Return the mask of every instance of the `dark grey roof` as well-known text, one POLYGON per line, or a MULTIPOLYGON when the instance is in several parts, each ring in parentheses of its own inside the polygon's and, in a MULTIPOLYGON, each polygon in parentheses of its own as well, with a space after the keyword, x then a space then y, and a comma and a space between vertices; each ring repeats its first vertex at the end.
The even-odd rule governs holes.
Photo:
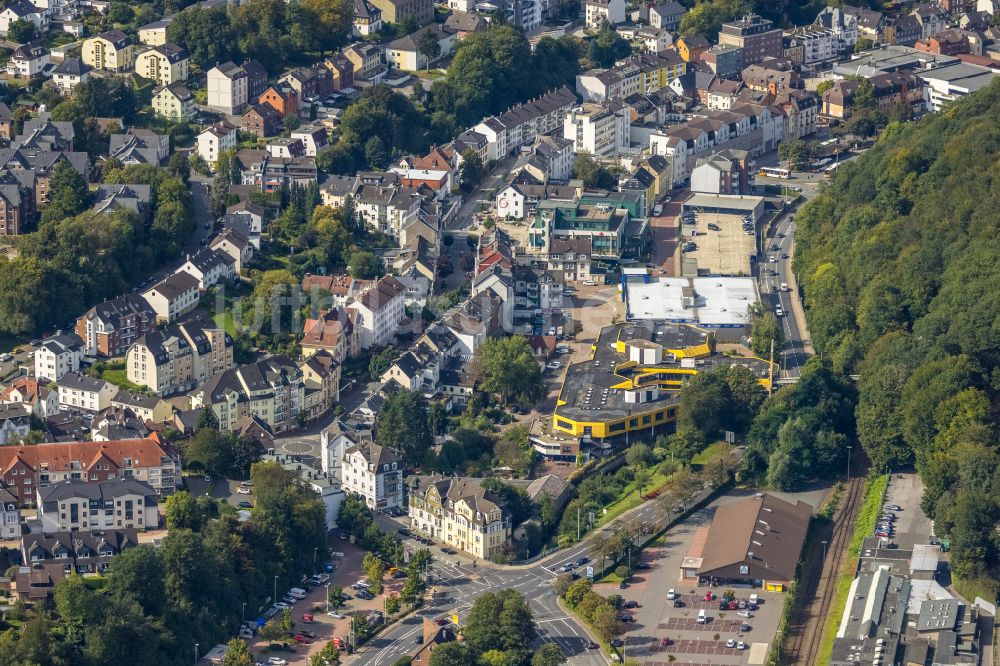
POLYGON ((199 287, 199 283, 197 279, 185 272, 180 271, 171 275, 150 289, 149 292, 156 291, 169 299, 175 298, 188 291, 199 287))
POLYGON ((61 552, 65 551, 70 559, 90 558, 99 557, 102 551, 110 555, 117 555, 124 549, 139 545, 135 528, 128 529, 61 532, 22 535, 21 544, 22 555, 27 562, 32 560, 32 551, 41 556, 39 559, 52 559, 57 551, 61 552))
POLYGON ((66 373, 57 383, 59 387, 69 388, 86 391, 100 391, 106 386, 111 386, 111 384, 105 380, 94 378, 74 372, 66 373))
POLYGON ((62 60, 52 71, 53 75, 81 76, 91 71, 93 68, 83 62, 80 58, 70 57, 62 60))
POLYGON ((147 506, 156 504, 157 492, 147 483, 133 479, 110 480, 97 483, 93 483, 80 479, 62 481, 54 485, 39 488, 38 492, 43 505, 43 510, 50 510, 49 503, 75 498, 84 498, 94 501, 104 501, 113 500, 124 495, 140 495, 146 498, 147 506))
POLYGON ((58 354, 82 350, 83 346, 83 340, 73 333, 53 336, 44 340, 41 346, 51 353, 58 354))
POLYGON ((118 404, 133 407, 147 409, 154 409, 161 400, 157 395, 149 395, 128 391, 120 391, 113 400, 113 404, 118 404))

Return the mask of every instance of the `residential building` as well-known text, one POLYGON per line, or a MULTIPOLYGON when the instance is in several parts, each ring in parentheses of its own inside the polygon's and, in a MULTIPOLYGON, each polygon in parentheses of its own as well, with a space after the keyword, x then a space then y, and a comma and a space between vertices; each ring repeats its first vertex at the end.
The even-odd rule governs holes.
MULTIPOLYGON (((837 52, 850 52, 858 41, 859 19, 859 13, 848 12, 848 7, 829 6, 822 9, 816 19, 814 25, 832 30, 837 44, 837 52)), ((873 15, 879 14, 870 10, 862 10, 873 15)), ((873 42, 878 41, 872 38, 873 42)))
POLYGON ((477 558, 488 559, 503 552, 511 537, 511 515, 499 498, 490 491, 483 489, 474 479, 433 477, 424 479, 417 478, 411 483, 409 495, 409 514, 412 528, 437 540, 477 558))
POLYGON ((922 3, 914 6, 910 14, 911 17, 915 18, 921 27, 920 39, 927 39, 947 28, 947 24, 949 19, 948 11, 936 4, 922 3))
POLYGON ((58 582, 72 574, 83 575, 104 573, 110 566, 113 558, 128 549, 138 546, 139 542, 134 529, 104 530, 27 534, 21 537, 21 557, 29 566, 20 567, 15 579, 16 594, 24 600, 44 601, 51 593, 58 582))
POLYGON ((110 30, 84 41, 81 51, 81 57, 84 63, 96 69, 108 71, 114 73, 122 73, 132 70, 135 60, 134 52, 136 48, 131 38, 120 30, 110 30))
POLYGON ((799 63, 810 68, 822 63, 831 61, 840 55, 842 44, 835 30, 812 25, 798 27, 784 33, 783 42, 783 49, 800 46, 802 50, 802 58, 799 63))
POLYGON ((143 297, 137 294, 130 294, 95 305, 77 320, 75 332, 83 341, 84 354, 89 356, 108 357, 123 356, 134 341, 156 327, 156 314, 143 297))
POLYGON ((264 138, 277 134, 282 126, 280 114, 269 104, 253 104, 241 115, 241 128, 246 132, 254 134, 260 138, 264 138))
POLYGON ((573 150, 577 153, 587 152, 597 158, 615 159, 629 149, 630 114, 625 106, 617 102, 607 102, 603 104, 586 103, 576 108, 565 115, 563 137, 574 142, 573 150))
POLYGON ((327 352, 337 361, 342 363, 346 359, 357 355, 361 351, 360 340, 360 330, 355 326, 351 312, 340 306, 320 311, 317 318, 305 320, 304 335, 300 343, 303 357, 307 359, 321 351, 327 352))
POLYGON ((305 153, 305 147, 303 143, 300 139, 295 139, 288 137, 275 139, 269 142, 266 147, 268 153, 271 157, 286 158, 293 158, 304 157, 305 153))
POLYGON ((50 62, 50 51, 39 42, 30 42, 20 46, 13 51, 7 64, 7 73, 17 79, 32 79, 41 75, 50 62))
POLYGON ((199 289, 200 285, 199 280, 186 272, 178 272, 169 276, 162 281, 143 293, 142 296, 156 315, 157 322, 172 323, 179 317, 193 310, 198 306, 200 299, 199 289))
POLYGON ((60 408, 65 411, 88 412, 96 413, 110 407, 111 401, 119 390, 117 386, 106 381, 72 372, 66 374, 57 382, 60 408))
POLYGON ((198 153, 210 166, 214 166, 221 152, 227 150, 234 150, 237 145, 238 132, 237 127, 225 121, 220 121, 207 127, 200 132, 197 139, 197 147, 198 153))
POLYGON ((79 58, 72 57, 64 59, 53 68, 52 73, 52 80, 61 93, 67 95, 72 93, 78 85, 88 79, 93 68, 85 63, 79 58))
POLYGON ((84 354, 84 343, 80 337, 73 333, 65 334, 59 333, 44 340, 34 353, 34 376, 40 380, 58 381, 66 374, 72 372, 80 372, 80 363, 84 354))
POLYGON ((590 239, 584 238, 555 238, 550 241, 546 258, 546 269, 550 271, 561 271, 566 284, 591 280, 591 266, 592 248, 590 239))
POLYGON ((171 495, 181 484, 181 460, 176 450, 154 433, 147 439, 97 442, 48 443, 13 447, 0 447, 0 474, 7 487, 18 499, 20 506, 27 507, 35 502, 36 488, 71 479, 80 479, 96 482, 118 479, 134 479, 146 482, 161 496, 171 495))
POLYGON ((301 141, 304 148, 304 155, 308 157, 316 157, 318 153, 328 146, 328 133, 327 129, 324 125, 317 123, 314 123, 301 126, 290 133, 291 139, 301 141))
POLYGON ((490 116, 471 129, 487 137, 487 155, 489 160, 497 160, 518 150, 522 146, 532 144, 537 136, 554 132, 562 126, 564 114, 577 104, 576 96, 565 86, 548 92, 536 98, 512 108, 499 116, 490 116))
POLYGON ((673 45, 673 39, 670 33, 663 29, 652 28, 648 27, 641 27, 635 31, 634 41, 638 42, 644 46, 647 52, 655 54, 666 52, 673 45))
MULTIPOLYGON (((876 74, 868 79, 872 85, 873 97, 876 107, 884 112, 892 109, 898 104, 908 105, 917 110, 923 107, 925 96, 925 82, 921 77, 911 72, 892 72, 876 74)), ((842 119, 848 118, 853 114, 854 96, 859 84, 858 80, 845 80, 836 82, 833 87, 823 93, 821 112, 826 116, 842 119)))
POLYGON ((577 93, 586 101, 602 102, 616 98, 627 98, 635 94, 647 94, 666 89, 673 80, 684 75, 688 68, 687 63, 670 50, 659 54, 643 54, 630 58, 612 69, 578 75, 576 81, 577 93))
POLYGON ((147 129, 130 127, 122 134, 111 134, 109 144, 109 156, 117 159, 125 165, 149 164, 158 167, 168 156, 170 143, 169 136, 165 134, 161 135, 147 129))
POLYGON ((72 532, 111 529, 133 529, 138 530, 155 529, 159 527, 159 514, 157 504, 158 493, 147 483, 132 479, 119 479, 94 483, 81 479, 71 479, 36 489, 38 516, 44 533, 65 531, 72 532))
POLYGON ((688 10, 676 0, 669 0, 668 2, 653 7, 648 10, 648 19, 650 24, 655 28, 662 29, 671 32, 677 32, 681 20, 688 10))
POLYGON ((252 416, 261 420, 274 433, 282 432, 296 426, 304 405, 304 384, 302 371, 290 358, 283 356, 273 356, 264 360, 217 373, 191 394, 193 408, 210 407, 217 418, 221 432, 237 431, 239 423, 252 416))
POLYGON ((359 329, 361 348, 366 350, 385 346, 396 333, 405 315, 404 299, 405 287, 396 278, 386 275, 346 307, 357 313, 355 324, 359 329))
POLYGON ((308 112, 309 104, 329 95, 333 90, 333 81, 331 71, 319 62, 309 67, 294 68, 281 76, 278 81, 278 85, 286 85, 295 91, 301 107, 301 111, 308 112))
POLYGON ((245 70, 231 61, 227 61, 210 69, 207 74, 207 106, 211 109, 230 115, 240 114, 246 109, 248 102, 251 98, 248 93, 249 77, 245 70))
POLYGON ((11 23, 20 20, 31 22, 38 32, 42 30, 49 24, 49 13, 43 9, 36 6, 28 0, 14 0, 0 12, 0 35, 6 37, 11 23))
POLYGON ((913 13, 901 16, 892 24, 893 34, 893 39, 892 44, 908 46, 912 46, 921 39, 923 31, 921 23, 913 13))
POLYGON ((121 390, 112 400, 111 407, 115 409, 129 410, 143 421, 160 424, 170 421, 174 411, 172 405, 164 400, 154 395, 148 395, 121 390))
MULTIPOLYGON (((705 37, 699 34, 692 34, 679 37, 676 43, 677 52, 685 62, 695 62, 700 60, 703 53, 709 49, 712 45, 705 37)), ((732 43, 731 45, 741 48, 739 44, 732 43)))
POLYGON ((731 45, 742 48, 743 58, 743 66, 755 64, 769 57, 776 58, 781 58, 783 54, 783 44, 781 30, 775 27, 771 21, 754 14, 749 14, 739 20, 723 24, 719 35, 719 43, 731 45))
POLYGON ((914 46, 917 50, 944 55, 958 55, 971 53, 971 45, 964 31, 952 28, 937 33, 927 38, 916 42, 914 46))
POLYGON ((449 56, 454 50, 456 39, 456 33, 447 30, 439 24, 434 23, 410 34, 392 41, 385 45, 385 54, 386 62, 396 68, 405 71, 414 71, 426 69, 433 63, 441 58, 449 56), (421 52, 420 41, 426 33, 431 33, 437 41, 440 53, 433 60, 429 61, 426 55, 421 52))
POLYGON ((0 446, 5 446, 17 444, 28 435, 31 429, 31 412, 24 405, 15 403, 0 404, 0 446))
POLYGON ((606 21, 613 26, 626 21, 626 4, 624 0, 585 0, 585 23, 587 28, 593 30, 599 30, 602 24, 606 21))
POLYGON ((35 211, 35 200, 33 191, 26 180, 34 178, 34 174, 25 173, 23 181, 10 172, 0 174, 0 237, 16 236, 21 234, 23 225, 30 220, 35 211))
POLYGON ((370 442, 364 442, 348 448, 344 454, 341 472, 343 487, 346 491, 359 494, 365 499, 366 505, 375 510, 403 507, 404 492, 402 455, 399 451, 370 442))
POLYGON ((210 248, 228 255, 234 261, 234 274, 232 279, 237 280, 243 268, 247 266, 254 254, 254 246, 247 237, 234 228, 228 228, 215 236, 209 246, 210 248))
POLYGON ((235 260, 226 253, 219 252, 211 248, 205 248, 193 256, 189 256, 184 264, 177 270, 190 274, 198 280, 199 289, 204 290, 222 281, 232 281, 235 276, 235 260))
POLYGON ((786 137, 790 139, 794 138, 799 139, 813 134, 816 130, 820 104, 820 100, 814 93, 801 90, 791 90, 775 97, 774 105, 783 110, 786 115, 786 137))
POLYGON ((187 51, 176 44, 165 43, 150 48, 137 56, 135 64, 136 74, 152 81, 157 85, 166 87, 176 82, 185 82, 189 76, 189 57, 187 51))
POLYGON ((168 85, 155 88, 152 94, 152 107, 156 115, 162 118, 174 120, 187 120, 193 118, 196 111, 194 96, 185 83, 178 81, 168 85))
POLYGON ((380 10, 382 20, 387 23, 399 24, 407 15, 412 16, 419 27, 431 23, 434 19, 434 9, 432 0, 370 0, 372 4, 380 10))
POLYGON ((225 228, 233 230, 248 239, 255 250, 260 248, 260 237, 266 222, 266 213, 265 209, 247 201, 243 201, 228 208, 223 219, 225 228))
POLYGON ((757 64, 748 66, 742 70, 741 78, 744 84, 752 90, 768 92, 772 95, 777 95, 793 89, 803 89, 802 78, 787 61, 769 59, 757 64))
POLYGON ((379 34, 382 24, 382 11, 368 0, 354 0, 354 13, 352 34, 356 37, 365 37, 371 34, 379 34))
POLYGON ((126 356, 127 379, 138 386, 144 386, 158 395, 168 395, 193 389, 216 374, 232 367, 234 362, 232 338, 224 331, 203 319, 174 325, 148 333, 133 344, 126 356))
POLYGON ((157 46, 167 44, 167 29, 172 20, 172 15, 165 18, 142 26, 138 30, 139 43, 149 46, 157 46))
POLYGON ((379 82, 386 72, 384 48, 379 45, 366 42, 358 42, 344 49, 343 54, 347 61, 351 63, 353 70, 352 78, 353 84, 357 83, 359 79, 366 80, 373 84, 379 82))
POLYGON ((275 84, 267 87, 263 93, 258 97, 257 102, 260 105, 270 105, 278 114, 279 118, 283 119, 289 115, 298 115, 300 100, 298 94, 293 87, 287 84, 275 84))
POLYGON ((707 64, 714 74, 720 78, 733 78, 738 77, 742 69, 743 56, 741 47, 724 44, 719 44, 711 47, 703 53, 701 59, 707 64))
POLYGON ((536 218, 529 228, 529 251, 546 253, 551 242, 557 238, 570 239, 582 238, 590 240, 594 257, 617 261, 628 255, 639 252, 645 243, 642 239, 648 235, 648 224, 637 220, 644 218, 647 205, 645 192, 584 192, 582 196, 569 203, 551 200, 538 202, 536 218))
POLYGON ((4 487, 0 484, 0 539, 8 540, 18 538, 21 533, 21 522, 20 509, 17 502, 17 498, 4 487))
POLYGON ((488 27, 488 23, 485 17, 458 8, 453 6, 456 0, 450 0, 449 4, 454 11, 449 15, 444 24, 445 28, 455 33, 458 40, 464 39, 467 35, 480 32, 484 32, 488 27))
POLYGON ((94 193, 95 202, 91 210, 99 212, 110 212, 116 210, 123 210, 135 213, 144 223, 149 223, 152 211, 151 186, 143 184, 100 184, 94 193))
POLYGON ((332 82, 332 91, 337 92, 353 87, 354 83, 354 65, 347 57, 339 53, 326 58, 322 64, 331 72, 332 82))
POLYGON ((695 192, 706 192, 716 194, 749 194, 750 177, 747 151, 725 150, 708 157, 698 159, 697 164, 691 175, 691 190, 695 192))
POLYGON ((319 350, 300 363, 299 366, 304 384, 302 410, 307 420, 312 420, 324 414, 339 401, 339 393, 341 377, 341 364, 328 352, 324 350, 319 350))
POLYGON ((24 376, 15 378, 0 390, 0 403, 21 405, 24 409, 29 411, 39 418, 44 418, 57 414, 59 405, 57 391, 48 389, 48 382, 24 376))

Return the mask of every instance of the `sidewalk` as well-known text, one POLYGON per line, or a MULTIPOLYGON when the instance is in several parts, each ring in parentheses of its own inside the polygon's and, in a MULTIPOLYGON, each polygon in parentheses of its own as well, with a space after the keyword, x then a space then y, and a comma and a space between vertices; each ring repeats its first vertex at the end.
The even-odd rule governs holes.
POLYGON ((792 311, 800 336, 800 340, 804 352, 810 355, 815 355, 808 327, 804 313, 804 309, 797 281, 797 277, 794 270, 795 244, 794 235, 790 247, 788 265, 787 278, 791 292, 795 297, 790 299, 792 306, 792 311))

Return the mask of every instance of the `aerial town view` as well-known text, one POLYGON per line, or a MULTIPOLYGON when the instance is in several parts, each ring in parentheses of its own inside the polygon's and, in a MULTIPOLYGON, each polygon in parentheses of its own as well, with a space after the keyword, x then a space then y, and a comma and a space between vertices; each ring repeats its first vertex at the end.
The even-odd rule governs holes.
POLYGON ((0 34, 0 666, 828 666, 1000 666, 995 619, 1000 597, 1000 80, 1000 0, 511 0, 1 0, 0 34))

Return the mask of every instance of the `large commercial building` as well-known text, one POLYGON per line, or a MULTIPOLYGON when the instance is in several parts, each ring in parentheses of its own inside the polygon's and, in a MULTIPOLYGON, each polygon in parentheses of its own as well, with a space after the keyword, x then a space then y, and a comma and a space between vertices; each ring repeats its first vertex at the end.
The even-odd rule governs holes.
POLYGON ((701 579, 721 585, 734 584, 748 584, 771 591, 784 591, 794 579, 800 552, 804 543, 813 508, 802 500, 791 503, 766 493, 721 506, 717 509, 696 573, 701 579))
POLYGON ((768 362, 755 358, 726 356, 715 353, 716 335, 712 332, 695 326, 657 321, 633 321, 602 328, 590 359, 569 366, 552 418, 552 433, 572 436, 596 449, 608 450, 619 443, 626 443, 630 435, 654 437, 658 428, 676 420, 679 401, 678 392, 685 380, 699 373, 723 365, 741 365, 750 369, 764 387, 769 387, 774 370, 768 362))

